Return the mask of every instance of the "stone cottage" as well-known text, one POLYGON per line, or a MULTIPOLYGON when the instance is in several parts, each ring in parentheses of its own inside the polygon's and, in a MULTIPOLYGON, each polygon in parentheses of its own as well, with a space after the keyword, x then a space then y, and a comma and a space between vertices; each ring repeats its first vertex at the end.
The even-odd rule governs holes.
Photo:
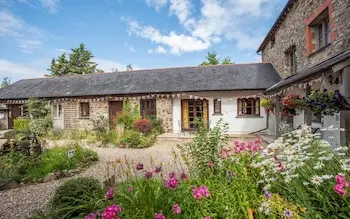
MULTIPOLYGON (((263 62, 271 62, 284 79, 266 90, 266 94, 274 97, 278 109, 279 107, 279 98, 291 93, 306 96, 313 90, 325 89, 332 90, 339 90, 346 97, 349 103, 350 92, 350 1, 346 0, 289 0, 258 49, 262 56, 263 62)), ((295 128, 302 124, 307 124, 318 127, 327 127, 332 126, 336 128, 344 128, 347 130, 347 136, 350 136, 350 120, 349 111, 343 111, 334 116, 314 117, 311 112, 305 111, 298 115, 293 117, 293 127, 295 128)), ((279 136, 279 114, 273 121, 271 119, 270 132, 275 132, 276 136, 279 136)), ((344 145, 350 138, 345 136, 346 132, 337 132, 337 144, 344 145)))
POLYGON ((45 99, 50 103, 54 127, 61 129, 71 129, 88 128, 92 120, 104 116, 112 120, 122 111, 125 100, 130 101, 134 106, 138 106, 142 116, 155 116, 163 120, 165 131, 177 133, 195 130, 195 118, 202 120, 207 126, 212 127, 220 118, 229 124, 229 133, 249 133, 266 129, 266 115, 260 106, 260 98, 255 96, 280 81, 280 77, 271 64, 267 63, 253 63, 245 64, 186 67, 158 69, 139 70, 135 71, 50 78, 27 79, 18 81, 0 90, 0 102, 6 105, 12 115, 8 117, 8 128, 12 128, 14 119, 26 114, 25 104, 30 97, 45 99))

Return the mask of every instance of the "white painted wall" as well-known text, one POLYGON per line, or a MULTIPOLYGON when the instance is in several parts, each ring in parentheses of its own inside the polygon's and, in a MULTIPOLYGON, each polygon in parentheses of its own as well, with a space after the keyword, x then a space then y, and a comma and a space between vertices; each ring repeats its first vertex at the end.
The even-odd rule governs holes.
MULTIPOLYGON (((237 100, 238 96, 244 97, 244 95, 237 93, 227 94, 228 93, 222 94, 218 92, 216 93, 215 92, 208 94, 208 93, 203 97, 214 96, 214 97, 208 98, 209 122, 210 127, 214 127, 217 121, 221 119, 229 124, 229 134, 246 134, 260 130, 266 128, 266 116, 265 112, 263 108, 260 109, 261 117, 255 118, 237 118, 237 100), (215 98, 221 98, 221 105, 222 115, 214 115, 214 110, 213 103, 215 98), (231 98, 227 99, 224 98, 231 98)), ((173 99, 173 133, 181 133, 181 99, 173 99)), ((251 93, 245 95, 252 95, 251 93)), ((186 97, 182 99, 187 99, 186 97)), ((200 94, 197 95, 201 96, 200 94)))

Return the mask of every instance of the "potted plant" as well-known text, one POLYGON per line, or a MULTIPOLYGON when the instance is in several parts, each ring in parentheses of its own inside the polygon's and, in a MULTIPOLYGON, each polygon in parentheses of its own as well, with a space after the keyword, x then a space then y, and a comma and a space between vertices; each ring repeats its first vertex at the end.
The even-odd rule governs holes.
POLYGON ((309 96, 305 98, 305 103, 308 108, 317 116, 320 115, 331 116, 340 111, 343 110, 349 109, 349 105, 345 98, 340 94, 339 90, 333 91, 335 92, 327 91, 326 89, 322 91, 312 91, 310 95, 309 96))
POLYGON ((304 100, 298 95, 294 94, 291 94, 281 99, 281 110, 282 116, 287 117, 291 117, 299 114, 299 111, 303 108, 304 104, 304 100))
POLYGON ((269 114, 271 112, 273 115, 274 113, 274 108, 275 106, 273 102, 271 101, 273 100, 267 99, 262 99, 260 104, 263 108, 264 107, 266 113, 269 114))

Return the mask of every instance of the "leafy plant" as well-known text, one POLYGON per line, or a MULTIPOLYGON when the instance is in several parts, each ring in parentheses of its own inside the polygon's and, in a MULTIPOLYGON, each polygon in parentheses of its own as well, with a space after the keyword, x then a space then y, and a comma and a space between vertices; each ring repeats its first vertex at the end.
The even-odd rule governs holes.
POLYGON ((140 119, 135 121, 134 122, 134 129, 144 134, 149 133, 152 129, 152 124, 150 120, 146 119, 140 119))
POLYGON ((151 121, 152 125, 152 129, 153 133, 155 133, 157 135, 164 133, 164 129, 163 120, 158 118, 155 116, 150 116, 149 118, 151 121))
POLYGON ((130 102, 131 101, 124 101, 124 105, 123 110, 117 117, 116 121, 118 122, 116 123, 124 126, 124 128, 129 130, 133 129, 134 123, 137 119, 140 119, 140 114, 138 108, 138 106, 132 106, 130 102))
POLYGON ((92 120, 92 131, 94 131, 100 133, 104 133, 108 132, 109 128, 109 121, 107 117, 102 115, 96 119, 92 119, 91 122, 92 120))
POLYGON ((305 99, 305 102, 308 108, 313 112, 315 116, 322 115, 327 115, 331 116, 340 111, 343 110, 349 109, 349 105, 344 97, 340 94, 339 90, 333 91, 335 92, 327 91, 326 89, 323 91, 312 91, 310 95, 305 99))
POLYGON ((30 128, 30 119, 26 118, 22 118, 21 117, 14 119, 14 127, 15 131, 20 132, 28 132, 30 128))
POLYGON ((219 153, 223 147, 227 145, 228 137, 227 133, 228 129, 228 124, 221 121, 223 120, 219 120, 214 128, 208 129, 205 126, 203 122, 198 121, 197 124, 198 129, 195 137, 193 141, 177 146, 180 150, 184 160, 190 171, 192 175, 197 176, 201 175, 205 170, 206 172, 208 162, 212 162, 213 166, 217 167, 219 160, 218 152, 219 153))
POLYGON ((263 107, 265 109, 266 113, 270 113, 270 112, 274 114, 274 108, 275 106, 273 102, 271 101, 273 100, 267 99, 262 99, 260 103, 261 107, 263 107))
POLYGON ((125 130, 123 134, 122 135, 120 142, 123 145, 127 147, 136 148, 142 143, 142 134, 136 131, 132 130, 125 130))
POLYGON ((101 184, 98 180, 91 178, 75 178, 77 179, 72 179, 66 182, 57 189, 52 200, 51 205, 51 210, 53 211, 57 218, 70 218, 79 216, 83 216, 90 212, 99 207, 98 202, 96 204, 96 200, 101 199, 103 202, 103 198, 104 192, 101 184))
POLYGON ((42 118, 50 116, 50 110, 48 105, 45 101, 34 98, 30 98, 28 104, 27 103, 28 111, 28 112, 31 118, 35 119, 42 118))
POLYGON ((41 118, 31 119, 29 125, 30 123, 30 131, 34 133, 39 136, 43 136, 50 130, 51 130, 53 123, 52 125, 52 121, 50 117, 43 117, 45 118, 41 118))

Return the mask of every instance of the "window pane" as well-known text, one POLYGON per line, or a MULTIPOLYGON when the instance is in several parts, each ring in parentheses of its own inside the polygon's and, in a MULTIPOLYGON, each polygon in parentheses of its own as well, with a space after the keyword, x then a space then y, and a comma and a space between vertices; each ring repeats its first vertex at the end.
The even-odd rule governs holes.
POLYGON ((62 105, 60 105, 62 104, 58 105, 58 117, 61 117, 62 113, 62 105))
POLYGON ((84 117, 88 117, 89 115, 89 103, 80 103, 81 111, 81 116, 84 117))
POLYGON ((220 114, 221 112, 221 101, 217 99, 214 99, 214 113, 216 114, 220 114))
POLYGON ((255 113, 256 115, 260 115, 260 99, 256 99, 255 102, 255 113))
POLYGON ((57 117, 57 106, 55 103, 53 106, 53 114, 52 112, 53 117, 57 117))
POLYGON ((326 41, 327 44, 331 43, 331 37, 330 24, 328 20, 327 22, 327 26, 326 37, 325 35, 327 42, 326 41))

